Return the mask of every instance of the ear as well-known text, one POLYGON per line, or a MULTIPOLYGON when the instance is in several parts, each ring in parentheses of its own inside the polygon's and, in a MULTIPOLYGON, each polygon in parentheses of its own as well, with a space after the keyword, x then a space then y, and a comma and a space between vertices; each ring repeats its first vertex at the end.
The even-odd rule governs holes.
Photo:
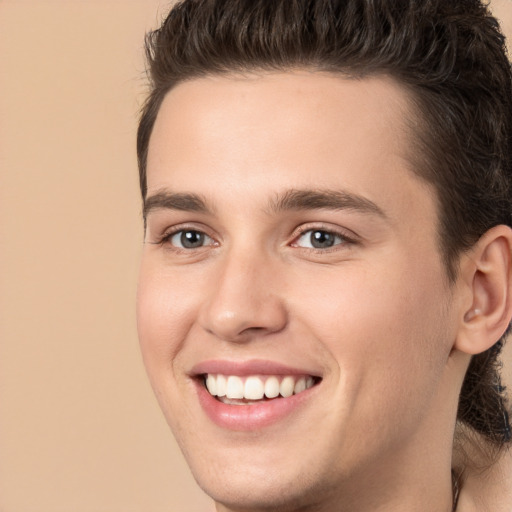
POLYGON ((454 348, 471 355, 481 353, 488 349, 498 341, 507 329, 512 316, 512 266, 511 262, 512 242, 512 229, 504 225, 499 225, 492 228, 483 235, 470 252, 462 257, 459 277, 464 282, 465 296, 464 305, 461 310, 460 327, 455 343, 454 348))

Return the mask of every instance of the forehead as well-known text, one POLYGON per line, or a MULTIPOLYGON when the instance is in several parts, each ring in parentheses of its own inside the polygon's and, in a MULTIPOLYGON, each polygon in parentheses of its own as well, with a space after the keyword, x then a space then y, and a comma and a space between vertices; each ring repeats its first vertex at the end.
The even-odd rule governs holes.
MULTIPOLYGON (((157 117, 149 145, 148 160, 148 195, 167 188, 224 195, 259 191, 263 194, 290 188, 342 188, 374 200, 375 195, 391 195, 393 201, 408 196, 408 181, 418 182, 417 174, 410 172, 410 157, 411 137, 408 130, 412 109, 408 91, 389 77, 354 79, 335 74, 303 71, 242 75, 212 76, 181 83, 169 92, 163 102, 157 117), (389 187, 391 177, 395 177, 396 188, 389 187), (211 188, 216 183, 223 183, 224 187, 211 188)), ((430 196, 429 187, 421 189, 430 196)))
MULTIPOLYGON (((409 112, 408 91, 389 77, 375 77, 362 79, 348 78, 340 74, 300 71, 280 73, 210 76, 180 83, 167 94, 157 116, 150 147, 155 147, 155 134, 163 127, 177 142, 181 139, 199 135, 226 139, 234 129, 245 129, 249 134, 251 126, 257 129, 259 124, 267 124, 267 130, 278 131, 293 127, 295 137, 305 134, 309 124, 309 130, 332 131, 341 135, 348 131, 358 136, 362 127, 366 136, 388 134, 394 139, 398 135, 409 112)), ((260 132, 254 141, 261 140, 265 134, 260 132)))

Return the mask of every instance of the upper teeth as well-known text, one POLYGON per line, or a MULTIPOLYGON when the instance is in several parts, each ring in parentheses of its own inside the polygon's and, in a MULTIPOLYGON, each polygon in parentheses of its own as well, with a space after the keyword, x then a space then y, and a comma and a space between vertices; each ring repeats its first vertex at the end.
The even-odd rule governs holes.
POLYGON ((246 376, 248 377, 218 375, 208 374, 206 380, 206 386, 211 395, 231 399, 241 399, 258 400, 263 399, 264 396, 268 398, 274 398, 278 396, 287 397, 301 392, 312 387, 314 383, 313 376, 246 376))

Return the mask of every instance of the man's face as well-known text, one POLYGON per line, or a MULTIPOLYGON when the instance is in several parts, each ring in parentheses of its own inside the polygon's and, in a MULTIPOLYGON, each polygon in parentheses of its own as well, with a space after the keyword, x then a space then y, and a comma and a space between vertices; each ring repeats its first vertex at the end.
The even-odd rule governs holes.
POLYGON ((432 189, 413 174, 407 154, 411 141, 406 129, 407 95, 391 80, 374 78, 356 81, 322 73, 291 72, 236 77, 209 77, 180 84, 168 94, 160 110, 150 142, 148 162, 147 228, 138 293, 138 325, 143 356, 156 396, 199 484, 221 504, 256 506, 314 503, 335 498, 337 491, 349 497, 359 483, 375 475, 384 480, 407 467, 438 436, 435 425, 444 410, 445 369, 455 335, 452 290, 448 285, 437 243, 436 203, 432 189))

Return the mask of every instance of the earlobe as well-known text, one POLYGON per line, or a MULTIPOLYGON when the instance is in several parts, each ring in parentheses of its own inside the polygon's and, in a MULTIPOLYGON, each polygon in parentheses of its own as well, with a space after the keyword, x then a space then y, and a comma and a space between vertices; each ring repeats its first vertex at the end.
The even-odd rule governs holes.
POLYGON ((462 313, 461 324, 454 348, 469 354, 478 354, 488 349, 498 341, 507 329, 512 316, 512 265, 511 261, 512 245, 512 229, 504 225, 500 225, 492 228, 483 235, 469 254, 466 261, 461 268, 462 278, 468 285, 470 296, 470 307, 466 307, 462 313))

